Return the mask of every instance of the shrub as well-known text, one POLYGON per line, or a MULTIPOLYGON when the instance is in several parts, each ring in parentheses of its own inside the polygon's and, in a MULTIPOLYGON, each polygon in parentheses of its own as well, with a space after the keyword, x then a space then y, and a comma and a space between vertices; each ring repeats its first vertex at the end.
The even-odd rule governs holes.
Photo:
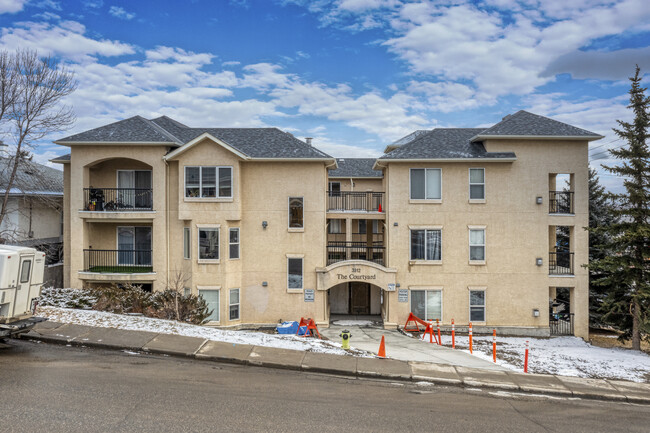
POLYGON ((147 315, 148 310, 152 307, 151 294, 142 290, 139 285, 126 284, 123 286, 112 285, 107 287, 102 287, 91 289, 97 300, 93 306, 94 310, 105 311, 122 314, 127 313, 139 313, 147 315))
POLYGON ((42 289, 38 304, 40 306, 49 306, 63 308, 91 309, 97 300, 93 293, 89 290, 83 289, 59 288, 47 287, 42 289))
POLYGON ((212 312, 208 308, 207 304, 203 298, 195 295, 182 295, 172 289, 167 289, 163 291, 153 293, 151 297, 152 303, 152 317, 154 317, 196 324, 203 324, 212 312))

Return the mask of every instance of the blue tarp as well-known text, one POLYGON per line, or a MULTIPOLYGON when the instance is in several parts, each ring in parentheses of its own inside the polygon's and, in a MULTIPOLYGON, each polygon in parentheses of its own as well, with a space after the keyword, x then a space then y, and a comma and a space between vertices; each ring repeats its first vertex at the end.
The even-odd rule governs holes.
MULTIPOLYGON (((278 334, 295 334, 298 330, 298 322, 294 321, 290 321, 288 322, 284 322, 276 326, 276 331, 277 329, 278 334)), ((305 330, 302 330, 303 335, 304 334, 305 330)), ((305 329, 307 328, 305 327, 301 327, 305 329)))

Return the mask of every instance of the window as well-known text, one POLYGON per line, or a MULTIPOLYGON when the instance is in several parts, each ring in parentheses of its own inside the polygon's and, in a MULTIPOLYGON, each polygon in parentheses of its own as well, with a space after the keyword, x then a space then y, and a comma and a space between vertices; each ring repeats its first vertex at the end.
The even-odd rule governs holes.
POLYGON ((426 229, 420 230, 411 230, 411 260, 418 260, 441 261, 441 230, 439 229, 432 230, 426 229))
POLYGON ((26 260, 22 262, 21 272, 20 283, 27 283, 30 281, 31 261, 32 260, 26 260))
POLYGON ((372 232, 376 234, 380 233, 379 228, 379 220, 372 220, 372 232))
POLYGON ((240 259, 240 245, 239 228, 229 228, 229 255, 230 259, 240 259))
POLYGON ((289 228, 303 228, 303 197, 289 197, 289 228))
POLYGON ((183 230, 183 255, 184 259, 190 259, 191 257, 191 229, 188 227, 184 227, 183 230))
POLYGON ((441 200, 441 169, 410 169, 410 198, 414 199, 441 200))
POLYGON ((303 258, 288 258, 288 289, 303 289, 303 258))
POLYGON ((147 226, 119 226, 116 228, 117 234, 117 242, 118 246, 117 261, 117 265, 130 265, 151 266, 152 262, 152 228, 147 226))
POLYGON ((192 198, 232 198, 232 167, 223 167, 209 166, 191 167, 189 166, 185 168, 185 197, 192 198))
POLYGON ((470 200, 485 200, 485 169, 481 168, 469 168, 469 186, 470 200))
POLYGON ((183 295, 186 297, 191 295, 191 288, 187 287, 184 287, 183 290, 183 295))
POLYGON ((411 290, 411 312, 420 319, 427 320, 434 320, 438 319, 442 321, 442 290, 411 290))
POLYGON ((341 225, 341 220, 339 219, 334 219, 329 221, 329 233, 332 234, 337 234, 341 233, 342 228, 341 225))
POLYGON ((240 317, 240 293, 239 289, 230 289, 229 294, 229 320, 238 320, 240 317))
POLYGON ((331 181, 333 182, 329 182, 329 186, 330 196, 340 196, 341 194, 341 189, 340 182, 335 182, 331 181))
POLYGON ((470 261, 485 261, 485 229, 470 229, 469 232, 470 256, 470 261))
POLYGON ((470 322, 485 322, 485 290, 470 290, 470 322))
POLYGON ((367 232, 367 224, 366 220, 358 220, 358 233, 361 234, 366 234, 367 232))
POLYGON ((219 228, 198 228, 199 252, 199 260, 219 260, 219 228))
POLYGON ((117 199, 120 207, 143 209, 152 209, 152 172, 149 170, 117 170, 117 199))
POLYGON ((220 290, 208 289, 199 289, 198 291, 199 295, 204 299, 208 307, 210 314, 207 318, 208 321, 212 321, 217 322, 220 320, 220 290))

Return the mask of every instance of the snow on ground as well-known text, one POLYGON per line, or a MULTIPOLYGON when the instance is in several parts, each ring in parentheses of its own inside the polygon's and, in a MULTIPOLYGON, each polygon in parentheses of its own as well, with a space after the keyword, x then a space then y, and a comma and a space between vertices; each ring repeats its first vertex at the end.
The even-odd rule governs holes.
MULTIPOLYGON (((577 337, 531 338, 509 337, 497 337, 497 364, 519 372, 523 371, 525 348, 525 342, 529 340, 529 372, 593 378, 620 379, 650 383, 650 356, 644 353, 621 348, 601 348, 590 344, 577 337)), ((492 362, 492 336, 473 336, 473 355, 492 362)), ((460 336, 456 335, 456 347, 469 354, 468 336, 460 336)), ((442 344, 447 347, 451 347, 451 335, 442 335, 442 344)))
POLYGON ((214 341, 289 349, 343 355, 369 356, 370 354, 360 351, 349 352, 341 348, 340 344, 328 341, 290 335, 269 334, 261 332, 225 330, 166 320, 137 316, 123 315, 99 311, 74 309, 44 306, 38 308, 37 314, 42 317, 46 317, 55 322, 67 323, 98 327, 155 332, 159 333, 198 337, 214 341))

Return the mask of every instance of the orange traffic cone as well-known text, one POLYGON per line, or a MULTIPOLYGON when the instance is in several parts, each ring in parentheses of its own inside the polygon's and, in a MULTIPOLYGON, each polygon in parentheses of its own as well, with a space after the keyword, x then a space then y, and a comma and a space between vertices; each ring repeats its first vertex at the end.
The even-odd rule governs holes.
POLYGON ((385 344, 385 340, 383 334, 382 337, 378 353, 378 355, 376 355, 380 358, 386 358, 385 344))
POLYGON ((382 206, 380 202, 378 209, 378 212, 381 213, 382 213, 382 206))

